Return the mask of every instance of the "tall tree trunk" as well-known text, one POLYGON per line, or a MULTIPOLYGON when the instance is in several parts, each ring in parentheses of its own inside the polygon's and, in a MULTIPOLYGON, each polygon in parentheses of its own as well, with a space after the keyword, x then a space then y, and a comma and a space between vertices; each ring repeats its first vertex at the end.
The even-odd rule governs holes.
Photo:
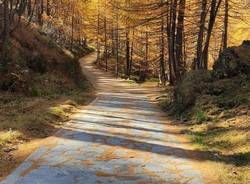
MULTIPOLYGON (((131 77, 129 75, 130 59, 130 34, 129 24, 127 20, 126 19, 126 23, 125 27, 126 26, 125 30, 126 38, 125 45, 126 43, 126 49, 125 53, 126 51, 125 58, 126 56, 126 61, 125 74, 126 78, 127 78, 131 77)), ((126 8, 129 8, 130 6, 130 0, 125 0, 125 4, 126 8)))
POLYGON ((4 0, 3 3, 4 7, 3 14, 4 12, 3 22, 4 20, 3 27, 3 43, 0 48, 2 47, 2 57, 3 57, 2 61, 0 61, 1 66, 2 64, 1 70, 0 72, 4 72, 6 71, 7 61, 6 57, 7 59, 10 53, 8 51, 8 45, 10 30, 10 17, 9 4, 9 0, 4 0))
POLYGON ((32 20, 34 13, 36 5, 37 7, 38 0, 35 0, 35 1, 32 9, 32 3, 31 5, 32 1, 30 1, 30 8, 29 6, 30 10, 29 9, 30 13, 29 11, 30 16, 29 14, 29 19, 28 24, 30 24, 32 20))
POLYGON ((40 22, 41 27, 43 25, 43 21, 44 7, 44 0, 41 0, 41 13, 40 11, 41 16, 39 17, 41 17, 40 22))
POLYGON ((104 43, 105 41, 104 46, 104 52, 105 66, 105 70, 108 71, 108 55, 107 51, 108 53, 107 46, 107 19, 105 14, 104 21, 104 43))
POLYGON ((171 0, 170 4, 169 5, 169 13, 167 26, 168 42, 168 50, 169 68, 170 84, 172 85, 176 82, 177 76, 176 60, 175 48, 176 26, 176 16, 177 0, 171 0))
POLYGON ((3 41, 4 45, 8 42, 10 30, 10 22, 9 17, 10 19, 9 8, 9 0, 5 0, 3 1, 4 9, 4 20, 3 35, 3 41))
POLYGON ((177 0, 173 0, 172 11, 171 29, 171 54, 173 66, 175 76, 175 80, 176 78, 177 80, 179 73, 176 62, 176 52, 175 48, 176 36, 176 26, 177 10, 177 0))
POLYGON ((31 0, 28 0, 27 5, 27 11, 28 17, 30 17, 32 9, 32 4, 31 0))
POLYGON ((43 10, 44 12, 43 0, 39 0, 39 2, 37 8, 37 16, 39 25, 42 26, 43 23, 42 18, 43 10))
POLYGON ((116 35, 115 34, 114 21, 112 20, 111 35, 111 45, 112 43, 111 48, 111 52, 112 56, 115 56, 116 50, 115 52, 116 48, 115 37, 116 35))
POLYGON ((172 1, 168 4, 167 23, 167 37, 168 43, 167 41, 168 45, 168 63, 169 67, 168 65, 169 71, 169 82, 172 86, 174 84, 175 78, 173 67, 172 55, 171 51, 172 53, 171 42, 171 27, 172 11, 171 9, 172 5, 172 1))
POLYGON ((116 77, 120 76, 119 75, 119 10, 117 7, 116 12, 116 77))
POLYGON ((130 55, 129 70, 129 79, 131 77, 132 67, 133 60, 134 48, 134 35, 135 31, 133 29, 132 35, 132 39, 131 48, 130 55))
POLYGON ((98 10, 97 15, 98 13, 97 18, 97 44, 96 42, 97 46, 97 61, 99 65, 100 63, 99 64, 100 60, 100 38, 99 40, 100 34, 100 1, 98 0, 97 5, 98 6, 97 10, 98 8, 97 12, 98 10))
POLYGON ((46 13, 49 17, 51 14, 51 0, 47 0, 47 8, 46 13))
POLYGON ((178 75, 176 76, 180 77, 183 73, 185 69, 184 59, 184 51, 183 47, 184 33, 184 24, 185 8, 186 0, 180 0, 179 2, 178 19, 177 27, 176 42, 176 55, 177 69, 178 75))
POLYGON ((145 41, 146 39, 145 48, 145 72, 147 72, 149 68, 149 39, 148 32, 146 32, 145 35, 145 41))
POLYGON ((203 59, 201 63, 201 69, 203 69, 207 70, 208 68, 208 52, 210 43, 210 39, 212 34, 212 32, 215 22, 220 5, 222 1, 223 0, 218 0, 218 2, 217 4, 217 0, 212 0, 211 2, 210 17, 208 25, 206 40, 203 52, 202 53, 202 59, 203 59))
POLYGON ((225 0, 225 11, 224 20, 224 24, 223 39, 222 37, 223 42, 222 46, 222 50, 225 50, 228 46, 228 42, 227 44, 228 40, 228 26, 229 10, 229 0, 225 0))
POLYGON ((72 12, 71 23, 71 50, 73 48, 74 40, 74 11, 72 12))
POLYGON ((194 64, 194 69, 200 69, 201 67, 201 63, 203 59, 202 58, 203 41, 204 36, 205 26, 206 16, 207 0, 201 0, 201 10, 199 26, 199 30, 197 44, 197 51, 196 53, 197 57, 194 64))
MULTIPOLYGON (((161 17, 162 15, 161 22, 161 28, 160 45, 160 64, 159 79, 161 84, 165 86, 166 84, 165 66, 165 49, 164 32, 165 32, 164 27, 164 22, 163 11, 163 7, 161 13, 162 13, 161 17)), ((163 3, 163 0, 161 0, 161 3, 163 3)))
POLYGON ((130 30, 126 29, 126 65, 125 72, 126 78, 129 78, 129 70, 130 56, 130 44, 129 31, 130 30))
POLYGON ((9 0, 9 18, 10 26, 14 21, 14 17, 15 13, 13 9, 13 0, 9 0))

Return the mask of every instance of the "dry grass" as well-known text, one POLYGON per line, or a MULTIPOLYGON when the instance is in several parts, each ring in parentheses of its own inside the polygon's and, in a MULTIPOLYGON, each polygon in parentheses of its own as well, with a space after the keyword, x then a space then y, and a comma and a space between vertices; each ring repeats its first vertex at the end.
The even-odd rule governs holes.
POLYGON ((208 122, 204 124, 190 126, 186 131, 195 145, 197 149, 204 151, 210 151, 215 153, 219 155, 217 160, 218 162, 218 171, 219 169, 221 183, 229 184, 248 184, 250 180, 250 143, 249 145, 250 137, 250 126, 249 124, 250 120, 249 115, 243 115, 227 120, 219 120, 219 122, 208 122))
MULTIPOLYGON (((213 158, 210 163, 218 174, 219 176, 219 182, 222 184, 249 184, 250 178, 250 111, 248 107, 244 106, 240 106, 236 108, 227 109, 215 108, 213 110, 211 105, 207 110, 197 108, 193 109, 194 112, 192 117, 183 115, 184 116, 177 116, 179 121, 183 121, 183 125, 180 125, 183 131, 191 141, 196 150, 201 154, 201 157, 211 157, 213 158), (213 155, 206 155, 210 153, 213 155)), ((169 97, 168 96, 163 98, 165 99, 169 97)), ((165 109, 166 105, 163 106, 165 109)))
POLYGON ((87 46, 76 47, 75 50, 79 55, 75 56, 61 45, 59 45, 45 35, 40 33, 38 27, 21 25, 12 33, 8 47, 8 51, 5 58, 0 52, 0 60, 4 60, 7 64, 5 65, 0 65, 0 142, 0 180, 19 164, 45 140, 43 139, 52 135, 60 128, 63 123, 69 120, 72 113, 76 112, 76 110, 90 101, 94 97, 93 88, 82 73, 77 57, 81 55, 83 56, 93 50, 86 47, 87 46))
POLYGON ((75 90, 69 95, 60 95, 56 97, 33 97, 33 98, 5 93, 0 93, 0 98, 5 100, 3 102, 1 99, 0 110, 0 179, 10 172, 14 168, 40 144, 36 143, 36 147, 31 145, 45 138, 50 136, 58 130, 63 123, 69 120, 71 115, 79 109, 83 105, 87 104, 94 97, 93 92, 82 92, 75 90), (33 149, 27 149, 30 145, 33 149), (20 149, 25 151, 20 152, 20 149))
POLYGON ((193 89, 193 79, 187 82, 182 87, 186 89, 180 88, 183 95, 183 100, 177 101, 173 100, 173 89, 168 89, 166 92, 161 104, 164 110, 165 110, 179 120, 183 122, 183 131, 188 136, 198 152, 209 159, 214 168, 219 175, 220 183, 223 184, 249 184, 250 178, 250 96, 250 87, 249 78, 238 76, 237 77, 215 81, 208 83, 204 86, 202 82, 198 82, 193 89), (201 89, 209 89, 208 93, 203 93, 195 91, 194 89, 198 89, 203 86, 201 89), (187 103, 189 99, 193 103, 187 103), (186 106, 185 108, 185 104, 193 104, 186 106))

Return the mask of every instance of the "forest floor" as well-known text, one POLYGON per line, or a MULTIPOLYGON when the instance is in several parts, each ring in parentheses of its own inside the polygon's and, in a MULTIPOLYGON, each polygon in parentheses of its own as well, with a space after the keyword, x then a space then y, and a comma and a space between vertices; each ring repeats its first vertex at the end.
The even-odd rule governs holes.
POLYGON ((93 63, 96 58, 96 54, 92 54, 80 60, 84 72, 90 81, 94 84, 97 91, 97 98, 92 103, 80 110, 73 116, 71 121, 66 124, 53 136, 46 140, 47 144, 44 145, 37 150, 8 177, 1 183, 8 184, 19 184, 32 182, 45 183, 82 183, 83 180, 86 183, 150 183, 155 184, 164 183, 175 184, 173 183, 197 184, 208 183, 213 184, 218 183, 217 176, 213 158, 206 156, 206 152, 198 151, 193 148, 187 138, 182 134, 181 129, 174 121, 166 117, 165 113, 160 110, 156 98, 161 93, 161 89, 157 88, 155 83, 146 83, 141 85, 125 80, 117 79, 110 74, 97 69, 93 63))

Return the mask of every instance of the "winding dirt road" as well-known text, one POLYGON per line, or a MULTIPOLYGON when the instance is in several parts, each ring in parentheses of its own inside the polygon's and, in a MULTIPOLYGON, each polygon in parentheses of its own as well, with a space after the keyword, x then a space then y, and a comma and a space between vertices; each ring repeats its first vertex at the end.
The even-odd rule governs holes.
POLYGON ((169 122, 164 115, 156 107, 150 99, 151 95, 158 89, 152 87, 152 89, 141 87, 136 84, 131 84, 123 80, 116 79, 110 75, 95 68, 92 64, 96 57, 94 53, 80 60, 83 71, 89 79, 97 88, 98 95, 95 101, 82 110, 61 130, 51 140, 47 146, 43 146, 34 153, 9 176, 0 184, 99 184, 123 184, 200 184, 205 183, 201 173, 198 169, 194 167, 193 160, 189 156, 182 142, 177 139, 177 133, 170 128, 169 122))

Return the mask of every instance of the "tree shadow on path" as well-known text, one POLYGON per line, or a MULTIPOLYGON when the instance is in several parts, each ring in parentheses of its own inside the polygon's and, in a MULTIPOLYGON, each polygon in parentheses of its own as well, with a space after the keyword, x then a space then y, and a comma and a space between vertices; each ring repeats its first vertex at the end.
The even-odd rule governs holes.
POLYGON ((96 144, 112 146, 116 146, 139 151, 148 152, 171 157, 169 158, 193 160, 200 161, 204 161, 208 160, 218 162, 224 162, 227 164, 234 164, 234 162, 231 155, 222 155, 216 152, 206 151, 194 150, 190 150, 182 148, 170 146, 155 144, 147 142, 144 142, 132 139, 131 135, 127 135, 131 137, 130 139, 122 137, 113 136, 87 132, 67 129, 65 128, 60 131, 56 136, 65 139, 69 139, 79 141, 92 143, 96 144))

